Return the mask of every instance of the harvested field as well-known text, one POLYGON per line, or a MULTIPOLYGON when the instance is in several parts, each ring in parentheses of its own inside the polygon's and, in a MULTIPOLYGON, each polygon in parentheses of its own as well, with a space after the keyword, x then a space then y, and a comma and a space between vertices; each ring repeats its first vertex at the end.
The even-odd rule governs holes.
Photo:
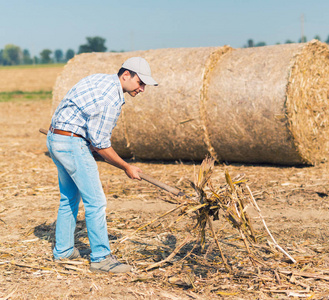
MULTIPOLYGON (((98 163, 101 176, 108 202, 107 215, 108 229, 111 239, 111 247, 120 260, 128 262, 134 266, 133 272, 125 275, 92 274, 88 268, 88 261, 82 258, 74 263, 58 264, 53 262, 51 253, 59 196, 55 166, 47 155, 46 138, 37 131, 41 127, 48 127, 50 119, 51 99, 44 101, 14 102, 0 103, 1 142, 0 147, 0 236, 0 299, 197 299, 296 299, 301 298, 328 299, 329 289, 329 241, 328 225, 329 193, 328 164, 320 164, 314 167, 282 167, 266 165, 216 165, 212 177, 214 186, 222 186, 225 181, 225 168, 234 178, 243 172, 270 230, 279 244, 298 262, 292 265, 282 255, 265 252, 266 265, 255 268, 249 262, 245 250, 237 232, 221 219, 213 223, 222 249, 234 271, 231 275, 225 271, 215 244, 208 229, 206 233, 206 252, 202 254, 197 246, 184 260, 187 253, 192 249, 193 243, 187 243, 170 262, 148 271, 147 267, 166 258, 188 235, 195 221, 186 217, 170 228, 170 224, 178 215, 172 214, 142 230, 123 243, 119 241, 147 222, 175 207, 171 196, 145 182, 132 181, 121 171, 102 162, 98 163)), ((193 191, 187 180, 192 180, 200 165, 184 162, 148 162, 134 161, 143 171, 168 184, 177 187, 191 195, 193 191)), ((83 207, 81 205, 76 236, 78 249, 89 248, 84 221, 83 207)), ((257 230, 261 230, 261 223, 256 214, 250 214, 257 230)))
POLYGON ((57 77, 63 69, 63 66, 56 65, 52 66, 40 66, 18 67, 12 67, 0 68, 0 92, 19 91, 51 91, 53 88, 57 77))

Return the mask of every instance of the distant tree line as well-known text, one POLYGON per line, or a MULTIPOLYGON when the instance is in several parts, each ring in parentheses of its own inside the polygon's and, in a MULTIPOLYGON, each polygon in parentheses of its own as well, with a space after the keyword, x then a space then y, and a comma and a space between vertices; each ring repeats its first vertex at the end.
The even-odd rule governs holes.
MULTIPOLYGON (((32 57, 28 49, 22 49, 18 46, 13 44, 6 44, 4 49, 0 49, 0 65, 6 66, 17 65, 43 64, 58 63, 64 63, 73 58, 76 53, 73 49, 69 49, 64 53, 61 49, 57 49, 54 51, 47 49, 42 50, 39 54, 39 56, 32 57)), ((79 46, 77 54, 85 53, 98 52, 106 52, 107 48, 106 49, 105 44, 106 40, 98 36, 94 37, 87 37, 87 43, 79 46)))
MULTIPOLYGON (((40 52, 38 56, 31 57, 30 53, 28 49, 22 49, 18 46, 13 44, 7 44, 4 49, 0 49, 0 65, 6 66, 15 65, 45 64, 54 63, 64 63, 71 59, 76 54, 74 50, 69 49, 64 53, 61 49, 57 49, 53 51, 49 49, 45 49, 40 52)), ((85 53, 98 52, 107 52, 105 45, 106 40, 101 37, 97 36, 95 37, 87 37, 86 40, 87 40, 86 44, 80 45, 77 54, 85 53)), ((256 43, 253 39, 249 39, 246 45, 243 46, 244 48, 266 46, 266 43, 261 41, 256 43)), ((299 39, 298 43, 305 42, 308 40, 305 36, 299 39)), ((286 40, 285 44, 294 43, 294 41, 290 40, 286 40)), ((322 40, 317 34, 314 38, 320 41, 322 40)), ((329 44, 329 35, 325 43, 329 44)), ((111 52, 117 52, 112 50, 111 52)), ((123 50, 119 51, 123 53, 123 50)))
MULTIPOLYGON (((260 42, 255 43, 253 39, 249 39, 247 42, 247 44, 242 47, 246 48, 253 47, 257 47, 266 46, 266 43, 262 41, 260 42)), ((303 43, 307 42, 307 40, 306 36, 304 36, 298 40, 298 42, 293 41, 288 39, 289 40, 286 40, 284 44, 299 43, 303 43)), ((321 41, 321 39, 319 35, 317 35, 313 38, 321 41)), ((329 34, 327 38, 328 39, 324 42, 328 44, 329 44, 329 34)), ((277 45, 280 44, 278 41, 277 45)))

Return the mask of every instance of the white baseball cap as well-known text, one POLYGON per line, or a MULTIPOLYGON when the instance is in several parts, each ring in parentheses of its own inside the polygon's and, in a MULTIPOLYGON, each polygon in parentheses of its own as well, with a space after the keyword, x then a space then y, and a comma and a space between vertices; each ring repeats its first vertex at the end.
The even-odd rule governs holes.
POLYGON ((140 57, 132 57, 128 59, 123 63, 122 68, 124 68, 132 71, 136 73, 142 82, 146 84, 147 85, 151 85, 156 86, 159 84, 152 78, 151 74, 151 70, 150 67, 148 63, 144 58, 140 57))

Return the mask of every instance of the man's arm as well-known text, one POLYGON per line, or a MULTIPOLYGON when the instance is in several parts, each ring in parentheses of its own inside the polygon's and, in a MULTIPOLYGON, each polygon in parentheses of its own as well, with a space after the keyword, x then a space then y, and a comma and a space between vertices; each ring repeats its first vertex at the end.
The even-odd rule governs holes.
POLYGON ((107 161, 111 164, 125 171, 125 172, 129 178, 141 180, 141 179, 138 173, 142 172, 140 168, 131 165, 124 161, 115 151, 112 147, 102 149, 94 148, 96 147, 92 148, 99 154, 107 161))

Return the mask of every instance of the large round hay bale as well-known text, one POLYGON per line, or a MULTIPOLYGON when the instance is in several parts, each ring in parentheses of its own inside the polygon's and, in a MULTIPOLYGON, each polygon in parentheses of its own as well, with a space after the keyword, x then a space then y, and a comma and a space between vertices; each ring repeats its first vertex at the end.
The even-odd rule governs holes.
POLYGON ((210 78, 207 96, 207 107, 212 109, 207 110, 207 127, 211 143, 220 160, 240 162, 290 164, 312 164, 325 160, 328 155, 329 128, 328 123, 329 59, 329 50, 328 45, 314 40, 305 44, 292 44, 271 46, 255 48, 237 49, 221 60, 214 69, 210 78))
POLYGON ((174 160, 179 159, 202 160, 208 152, 220 161, 287 164, 312 164, 325 160, 328 152, 328 129, 329 51, 326 44, 315 41, 303 44, 294 44, 232 50, 230 47, 163 49, 123 53, 95 53, 78 55, 68 63, 63 72, 58 78, 54 89, 53 110, 70 88, 83 77, 95 73, 116 73, 125 59, 134 56, 143 56, 150 62, 153 76, 159 83, 158 87, 146 87, 146 91, 134 99, 125 94, 126 104, 112 137, 112 145, 122 157, 135 156, 144 159, 153 159, 174 160))
POLYGON ((123 157, 135 156, 144 159, 163 159, 167 160, 180 159, 191 159, 200 160, 209 152, 203 116, 200 110, 200 104, 203 99, 203 86, 211 69, 218 61, 222 55, 231 50, 231 47, 204 47, 198 48, 162 49, 125 53, 95 53, 78 55, 68 63, 63 72, 56 82, 53 95, 53 110, 72 86, 82 78, 93 73, 115 73, 126 59, 133 56, 142 56, 150 63, 153 77, 159 82, 159 87, 146 86, 145 92, 133 99, 129 95, 125 94, 126 103, 123 107, 122 114, 112 136, 112 144, 115 150, 123 157))

